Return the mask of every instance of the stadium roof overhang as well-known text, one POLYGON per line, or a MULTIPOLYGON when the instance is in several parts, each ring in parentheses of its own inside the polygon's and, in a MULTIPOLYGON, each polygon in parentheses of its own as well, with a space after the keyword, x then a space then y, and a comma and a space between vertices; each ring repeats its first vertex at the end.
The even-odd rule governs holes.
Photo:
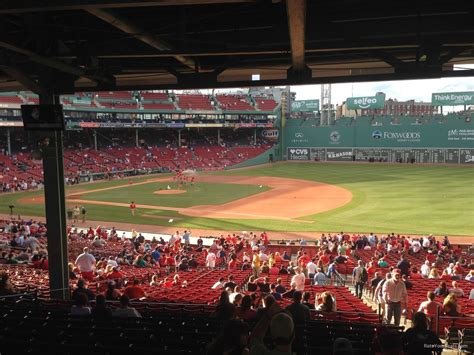
POLYGON ((474 6, 471 0, 442 0, 388 3, 384 1, 340 0, 324 1, 280 0, 134 0, 49 0, 45 6, 36 0, 4 0, 0 5, 0 91, 31 90, 38 92, 70 93, 76 91, 209 88, 308 84, 469 76, 474 76, 474 70, 453 70, 454 65, 474 64, 474 6), (260 81, 252 81, 252 74, 260 75, 260 81))

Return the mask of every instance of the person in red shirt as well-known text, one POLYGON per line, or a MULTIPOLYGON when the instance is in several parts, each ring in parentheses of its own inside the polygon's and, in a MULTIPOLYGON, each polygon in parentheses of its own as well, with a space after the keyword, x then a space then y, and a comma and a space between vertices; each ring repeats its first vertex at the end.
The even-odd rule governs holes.
POLYGON ((134 216, 135 215, 136 205, 133 200, 130 205, 130 208, 132 216, 134 216))
POLYGON ((109 280, 122 280, 124 276, 118 269, 118 267, 113 267, 112 272, 105 276, 109 280))
POLYGON ((125 289, 123 294, 128 296, 131 299, 137 299, 142 298, 147 296, 145 291, 144 291, 142 287, 139 286, 139 281, 138 279, 134 279, 133 284, 132 286, 127 286, 125 289))
POLYGON ((47 259, 46 256, 42 256, 44 257, 39 258, 32 262, 32 267, 37 269, 48 270, 49 264, 47 259))

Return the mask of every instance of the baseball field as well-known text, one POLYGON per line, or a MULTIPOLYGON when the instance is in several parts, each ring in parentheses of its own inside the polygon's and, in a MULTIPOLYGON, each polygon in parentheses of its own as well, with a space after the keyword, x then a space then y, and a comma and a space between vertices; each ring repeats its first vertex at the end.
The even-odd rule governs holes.
MULTIPOLYGON (((91 183, 68 187, 66 191, 68 207, 85 206, 88 220, 127 223, 134 225, 157 225, 183 228, 250 231, 257 230, 300 232, 332 231, 421 234, 474 236, 474 168, 466 166, 440 166, 328 163, 278 163, 247 169, 208 173, 197 173, 194 185, 178 186, 172 175, 166 174, 91 183), (129 205, 132 200, 137 204, 136 214, 132 216, 129 205)), ((42 191, 0 194, 0 213, 9 214, 9 205, 15 205, 14 215, 44 216, 44 197, 42 191)))

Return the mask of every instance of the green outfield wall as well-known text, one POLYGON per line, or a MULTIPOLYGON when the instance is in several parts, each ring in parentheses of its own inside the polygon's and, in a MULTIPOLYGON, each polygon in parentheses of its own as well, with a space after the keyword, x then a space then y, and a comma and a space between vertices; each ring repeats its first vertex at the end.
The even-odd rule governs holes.
POLYGON ((309 121, 294 119, 285 126, 283 137, 283 160, 294 160, 349 161, 371 161, 433 163, 474 164, 474 123, 457 120, 443 124, 411 125, 390 125, 378 126, 364 125, 323 127, 314 125, 309 121))

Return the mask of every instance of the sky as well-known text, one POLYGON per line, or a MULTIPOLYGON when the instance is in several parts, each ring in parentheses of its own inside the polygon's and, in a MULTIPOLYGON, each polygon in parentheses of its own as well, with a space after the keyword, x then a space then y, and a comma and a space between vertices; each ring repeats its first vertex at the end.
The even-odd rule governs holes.
MULTIPOLYGON (((474 77, 464 77, 462 78, 449 78, 418 80, 410 80, 355 83, 333 84, 331 88, 331 102, 334 104, 340 104, 349 97, 368 96, 373 96, 378 92, 384 92, 386 95, 386 99, 392 98, 401 101, 413 99, 417 101, 431 102, 431 94, 437 92, 453 92, 474 91, 474 77)), ((321 85, 303 85, 301 86, 292 86, 290 90, 296 92, 296 100, 320 99, 321 85)), ((470 68, 474 69, 474 65, 463 65, 463 68, 470 68)))

